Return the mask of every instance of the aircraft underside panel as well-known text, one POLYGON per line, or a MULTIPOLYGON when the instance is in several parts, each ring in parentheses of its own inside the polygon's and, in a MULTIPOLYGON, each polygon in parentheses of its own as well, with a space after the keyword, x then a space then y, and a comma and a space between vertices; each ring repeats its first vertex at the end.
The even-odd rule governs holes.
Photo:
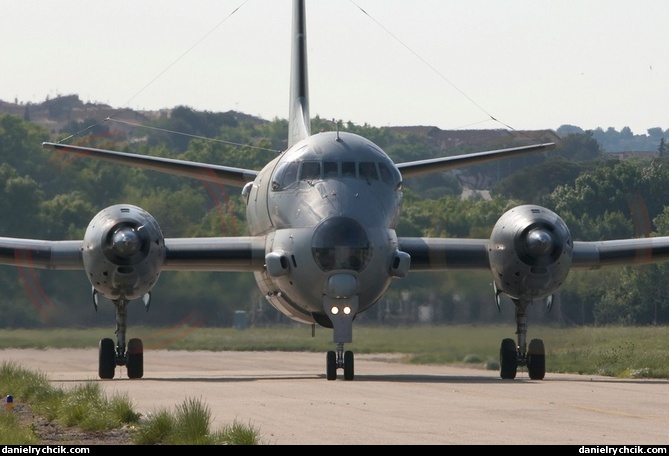
POLYGON ((288 300, 284 294, 274 286, 273 282, 265 272, 256 272, 254 274, 256 281, 266 300, 275 308, 283 314, 295 321, 303 323, 312 324, 316 322, 309 312, 304 311, 288 300))

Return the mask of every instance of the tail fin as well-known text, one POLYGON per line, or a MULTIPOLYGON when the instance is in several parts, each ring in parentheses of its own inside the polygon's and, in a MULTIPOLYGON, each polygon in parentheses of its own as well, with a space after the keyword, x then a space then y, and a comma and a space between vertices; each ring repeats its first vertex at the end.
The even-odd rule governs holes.
POLYGON ((288 147, 311 135, 308 93, 308 82, 306 36, 305 0, 293 0, 291 63, 289 128, 288 147))

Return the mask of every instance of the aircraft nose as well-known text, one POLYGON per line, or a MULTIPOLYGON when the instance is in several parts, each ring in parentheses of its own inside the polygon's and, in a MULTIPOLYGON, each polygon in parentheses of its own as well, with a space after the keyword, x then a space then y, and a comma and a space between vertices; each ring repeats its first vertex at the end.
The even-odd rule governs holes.
POLYGON ((316 228, 312 240, 312 255, 319 268, 324 271, 345 270, 361 271, 368 264, 372 253, 368 235, 362 226, 356 221, 347 217, 332 217, 324 221, 316 228))
POLYGON ((358 283, 357 279, 354 275, 345 273, 337 273, 332 275, 328 278, 326 292, 327 296, 337 299, 351 298, 357 294, 358 283))

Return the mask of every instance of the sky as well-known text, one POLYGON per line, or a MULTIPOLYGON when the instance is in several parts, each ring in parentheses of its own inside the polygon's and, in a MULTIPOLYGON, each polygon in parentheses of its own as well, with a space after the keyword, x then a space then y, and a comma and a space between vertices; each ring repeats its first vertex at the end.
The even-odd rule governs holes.
MULTIPOLYGON (((444 129, 556 129, 565 124, 587 129, 628 127, 636 134, 645 134, 650 127, 669 128, 669 1, 658 0, 306 0, 310 115, 373 126, 431 125, 444 129)), ((77 94, 85 102, 106 103, 115 108, 154 110, 184 105, 199 110, 222 112, 233 110, 270 120, 288 117, 291 5, 290 0, 112 0, 0 0, 0 100, 37 103, 59 96, 77 94)))

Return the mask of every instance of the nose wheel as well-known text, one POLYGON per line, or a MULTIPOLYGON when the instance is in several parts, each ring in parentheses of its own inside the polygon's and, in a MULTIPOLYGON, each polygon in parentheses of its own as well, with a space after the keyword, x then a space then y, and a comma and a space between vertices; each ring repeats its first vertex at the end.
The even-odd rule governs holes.
POLYGON ((327 380, 337 380, 337 369, 344 369, 344 380, 350 381, 354 379, 354 355, 352 351, 343 351, 343 344, 338 344, 337 351, 328 351, 326 357, 326 374, 327 380))

